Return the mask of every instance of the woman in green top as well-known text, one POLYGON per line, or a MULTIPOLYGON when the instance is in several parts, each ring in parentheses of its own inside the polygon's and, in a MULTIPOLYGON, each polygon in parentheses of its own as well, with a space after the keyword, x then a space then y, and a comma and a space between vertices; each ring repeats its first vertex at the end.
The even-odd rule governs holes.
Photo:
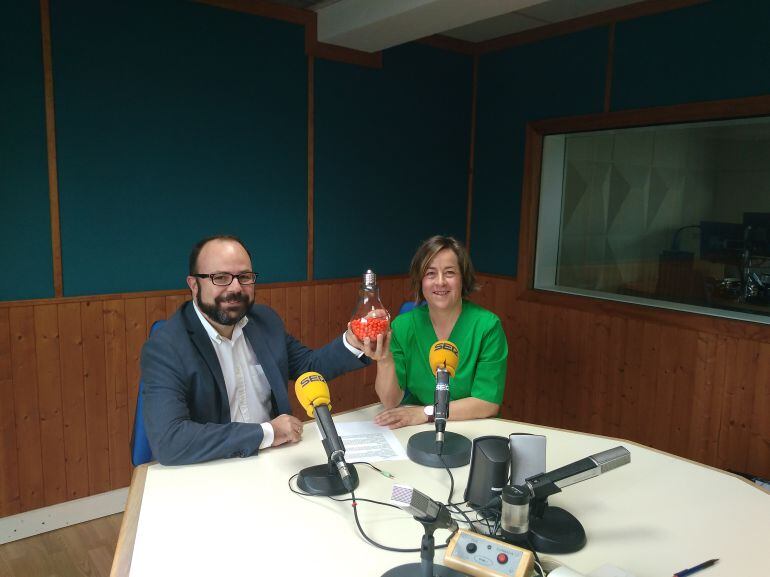
POLYGON ((428 306, 419 306, 393 320, 390 333, 376 343, 364 342, 366 354, 378 361, 375 389, 385 409, 374 420, 378 424, 395 428, 427 422, 433 409, 435 378, 428 361, 431 346, 438 340, 450 340, 459 349, 459 364, 450 384, 450 421, 497 416, 504 391, 508 351, 506 338, 499 319, 495 314, 465 299, 476 287, 474 270, 467 252, 461 243, 451 237, 435 236, 423 242, 411 262, 410 274, 417 301, 425 300, 428 306))

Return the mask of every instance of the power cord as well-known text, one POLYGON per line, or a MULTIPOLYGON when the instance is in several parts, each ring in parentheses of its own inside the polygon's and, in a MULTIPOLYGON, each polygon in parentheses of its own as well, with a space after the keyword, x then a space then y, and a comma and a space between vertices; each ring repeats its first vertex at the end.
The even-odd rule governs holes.
MULTIPOLYGON (((421 552, 421 548, 410 548, 410 549, 391 547, 377 542, 368 536, 364 530, 359 519, 357 506, 359 502, 367 502, 390 507, 400 510, 400 508, 390 503, 364 498, 357 498, 354 492, 350 492, 351 498, 338 498, 331 496, 326 497, 338 502, 352 501, 351 505, 353 510, 356 525, 361 535, 365 541, 378 548, 392 552, 409 553, 417 553, 421 552)), ((292 481, 298 477, 298 474, 294 474, 289 478, 288 483, 289 488, 293 493, 304 496, 313 497, 324 497, 321 495, 315 495, 296 489, 292 486, 292 481)), ((356 462, 351 464, 367 465, 381 474, 390 478, 394 478, 393 475, 380 469, 368 462, 356 462)), ((444 544, 435 546, 435 549, 442 549, 446 548, 451 537, 444 544)))
POLYGON ((441 454, 438 454, 439 458, 441 462, 448 474, 450 478, 450 489, 449 496, 447 500, 448 504, 452 502, 453 495, 454 489, 454 478, 450 468, 448 467, 441 454))

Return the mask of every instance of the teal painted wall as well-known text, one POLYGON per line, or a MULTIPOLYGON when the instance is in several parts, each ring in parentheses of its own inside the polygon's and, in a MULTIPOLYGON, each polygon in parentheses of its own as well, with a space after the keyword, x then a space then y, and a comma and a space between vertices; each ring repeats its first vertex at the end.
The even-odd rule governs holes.
POLYGON ((464 241, 466 227, 467 183, 472 84, 472 57, 413 44, 388 50, 383 55, 383 69, 375 70, 322 60, 317 61, 315 81, 315 277, 321 279, 356 276, 371 268, 380 274, 407 273, 412 254, 422 240, 435 234, 451 234, 464 241))
MULTIPOLYGON (((472 256, 478 269, 485 272, 515 276, 517 269, 518 240, 526 122, 535 119, 585 114, 602 111, 607 57, 608 28, 603 27, 481 56, 479 70, 475 182, 472 234, 472 256)), ((770 3, 763 0, 713 0, 695 6, 622 22, 616 24, 611 110, 630 109, 770 94, 770 3)))
POLYGON ((713 0, 707 3, 658 15, 617 23, 612 98, 612 109, 631 109, 703 101, 747 97, 770 93, 770 3, 765 0, 713 0))
MULTIPOLYGON (((253 251, 255 266, 265 281, 305 280, 306 234, 307 65, 302 27, 180 0, 52 0, 52 33, 62 242, 65 295, 75 295, 182 288, 188 249, 201 236, 224 231, 241 235, 253 251)), ((449 233, 464 239, 472 59, 418 44, 386 50, 381 71, 317 59, 315 73, 315 262, 317 279, 357 275, 368 266, 383 274, 405 272, 416 244, 433 233, 449 233)), ((599 112, 603 104, 608 28, 602 27, 486 55, 479 62, 472 254, 480 272, 516 275, 525 125, 532 119, 599 112)), ((617 24, 612 109, 625 109, 770 93, 770 4, 761 0, 714 0, 700 5, 617 24)), ((39 3, 0 0, 0 215, 1 301, 53 296, 39 3)))
POLYGON ((568 116, 599 112, 603 109, 608 33, 608 28, 599 28, 484 55, 480 58, 477 94, 477 125, 471 242, 471 254, 477 269, 484 272, 515 276, 517 267, 521 190, 524 163, 525 129, 529 121, 551 117, 568 116))
POLYGON ((0 300, 52 297, 54 293, 53 283, 49 205, 43 71, 39 3, 13 0, 0 0, 0 264, 0 300))
POLYGON ((303 27, 184 1, 128 0, 120 1, 82 0, 52 3, 53 64, 56 96, 57 147, 60 181, 61 227, 65 296, 71 295, 183 288, 188 252, 197 239, 211 234, 228 233, 240 236, 251 250, 254 267, 266 282, 305 279, 307 234, 306 184, 307 132, 306 119, 307 75, 303 27))

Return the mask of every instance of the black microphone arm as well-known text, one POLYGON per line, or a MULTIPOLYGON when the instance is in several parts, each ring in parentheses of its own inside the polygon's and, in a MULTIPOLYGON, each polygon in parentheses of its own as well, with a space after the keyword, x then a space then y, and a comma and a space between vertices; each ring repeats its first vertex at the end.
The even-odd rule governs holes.
POLYGON ((438 367, 436 371, 436 385, 434 397, 434 421, 436 433, 436 442, 437 452, 440 456, 443 448, 444 438, 444 434, 446 427, 446 422, 449 416, 449 402, 450 394, 449 390, 450 384, 450 373, 443 367, 438 367))
POLYGON ((355 488, 353 484, 347 464, 344 457, 345 453, 345 448, 341 438, 339 436, 327 405, 320 405, 315 408, 314 414, 322 436, 322 443, 326 451, 329 461, 335 465, 337 469, 343 484, 348 491, 352 492, 355 488))
POLYGON ((562 488, 594 477, 630 463, 630 452, 622 445, 585 458, 549 472, 543 473, 525 479, 525 486, 529 491, 532 498, 543 499, 553 494, 560 492, 562 488))

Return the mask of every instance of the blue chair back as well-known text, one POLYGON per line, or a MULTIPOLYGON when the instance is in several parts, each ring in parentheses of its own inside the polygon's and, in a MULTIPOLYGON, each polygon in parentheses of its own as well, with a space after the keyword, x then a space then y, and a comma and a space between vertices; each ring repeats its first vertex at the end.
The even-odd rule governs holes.
MULTIPOLYGON (((131 443, 131 460, 134 467, 138 466, 153 460, 154 458, 147 437, 143 417, 143 381, 140 379, 137 399, 131 443)), ((153 324, 150 330, 150 336, 166 321, 164 320, 157 320, 153 324)))
POLYGON ((426 304, 426 301, 421 301, 418 303, 412 300, 408 300, 403 303, 400 308, 398 315, 403 314, 408 312, 412 310, 418 306, 422 306, 426 304))

